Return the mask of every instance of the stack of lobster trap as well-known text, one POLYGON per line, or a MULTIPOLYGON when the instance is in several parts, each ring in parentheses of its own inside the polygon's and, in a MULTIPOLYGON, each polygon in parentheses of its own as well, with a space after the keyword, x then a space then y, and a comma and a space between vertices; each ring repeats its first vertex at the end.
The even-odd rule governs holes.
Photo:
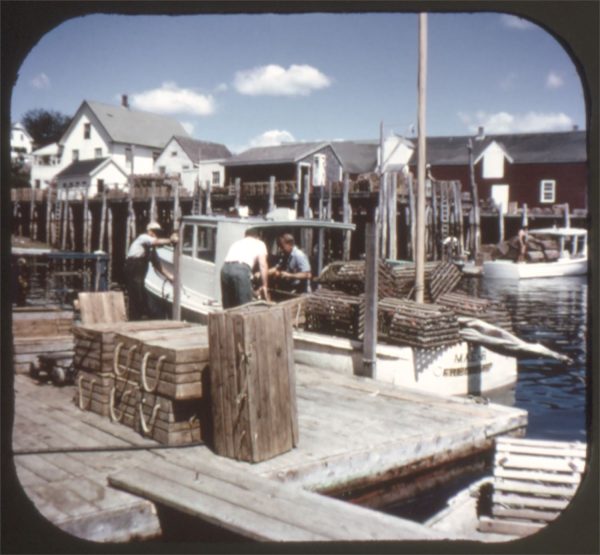
POLYGON ((90 410, 128 426, 145 436, 167 445, 177 445, 198 442, 206 437, 207 392, 208 340, 205 327, 176 321, 143 321, 88 325, 76 328, 75 364, 78 371, 77 378, 76 402, 82 410, 90 410))

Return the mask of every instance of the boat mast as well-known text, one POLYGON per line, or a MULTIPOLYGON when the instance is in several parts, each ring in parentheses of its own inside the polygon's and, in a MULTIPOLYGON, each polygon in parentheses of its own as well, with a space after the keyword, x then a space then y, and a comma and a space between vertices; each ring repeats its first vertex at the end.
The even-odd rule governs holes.
POLYGON ((419 13, 419 53, 418 76, 418 138, 417 197, 417 211, 416 218, 417 226, 415 256, 415 302, 424 303, 425 235, 425 186, 426 154, 426 131, 425 126, 426 104, 426 82, 427 60, 427 13, 419 13))

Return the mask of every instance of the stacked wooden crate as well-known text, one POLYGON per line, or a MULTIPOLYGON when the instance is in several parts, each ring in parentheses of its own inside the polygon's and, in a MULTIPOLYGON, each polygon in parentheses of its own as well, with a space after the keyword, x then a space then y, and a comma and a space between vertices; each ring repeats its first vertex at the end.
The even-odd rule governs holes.
POLYGON ((579 442, 565 442, 501 437, 496 440, 491 514, 479 516, 479 531, 508 534, 516 536, 525 536, 536 532, 558 517, 562 511, 568 507, 577 490, 586 467, 586 444, 579 442))
POLYGON ((305 329, 309 331, 357 339, 362 338, 364 331, 364 295, 358 296, 349 295, 340 291, 333 291, 325 289, 320 289, 306 298, 304 305, 305 315, 305 329))
POLYGON ((292 449, 298 442, 298 427, 296 401, 292 325, 292 316, 289 307, 249 306, 211 314, 208 323, 210 342, 210 382, 212 418, 214 429, 214 447, 217 454, 244 461, 257 462, 268 459, 292 449))
POLYGON ((129 332, 118 332, 115 337, 115 355, 114 377, 115 383, 109 407, 111 418, 124 424, 144 435, 164 444, 175 445, 194 443, 206 439, 210 431, 207 386, 209 354, 207 330, 205 326, 195 325, 176 329, 129 332))
POLYGON ((417 303, 413 301, 397 299, 395 309, 389 325, 388 340, 394 343, 420 348, 430 348, 450 345, 460 342, 459 325, 456 316, 451 310, 438 305, 417 303))
POLYGON ((475 297, 459 292, 443 293, 438 297, 436 304, 452 309, 457 315, 462 316, 477 318, 489 323, 500 327, 512 333, 512 321, 509 313, 503 303, 475 297))
POLYGON ((111 392, 115 385, 114 370, 115 334, 122 332, 130 332, 155 329, 164 330, 188 327, 190 324, 174 321, 143 321, 98 323, 74 326, 73 331, 75 339, 75 350, 73 362, 76 372, 76 387, 75 401, 82 410, 89 410, 108 417, 111 392))
POLYGON ((38 356, 53 353, 69 358, 73 356, 74 340, 72 330, 74 316, 73 311, 64 310, 59 307, 16 307, 12 313, 13 355, 14 370, 18 373, 28 373, 34 367, 38 365, 38 356))

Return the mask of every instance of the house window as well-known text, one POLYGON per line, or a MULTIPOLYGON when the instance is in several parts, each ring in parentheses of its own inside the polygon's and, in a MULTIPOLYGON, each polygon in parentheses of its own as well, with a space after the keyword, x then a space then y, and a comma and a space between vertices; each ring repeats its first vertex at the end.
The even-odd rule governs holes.
POLYGON ((176 157, 178 153, 177 152, 176 150, 175 150, 171 152, 171 157, 176 157))
POLYGON ((97 189, 98 193, 102 193, 104 190, 104 180, 102 179, 98 179, 97 182, 97 189))
POLYGON ((40 189, 41 185, 40 181, 41 180, 37 179, 35 181, 35 187, 36 189, 40 189))
POLYGON ((217 186, 221 185, 220 184, 220 173, 219 171, 216 171, 212 172, 212 185, 217 186))
POLYGON ((84 123, 84 139, 90 139, 91 135, 91 124, 89 123, 84 123))
POLYGON ((78 161, 79 159, 79 152, 77 149, 73 149, 72 152, 72 161, 78 161))
POLYGON ((187 170, 189 169, 189 165, 185 164, 182 167, 183 170, 187 170))
POLYGON ((100 148, 96 148, 95 151, 95 158, 101 158, 102 156, 102 149, 100 148))
POLYGON ((540 203, 554 203, 556 196, 556 184, 555 180, 542 180, 540 184, 540 203))
POLYGON ((125 150, 125 156, 126 162, 127 164, 131 164, 133 161, 133 155, 132 148, 130 147, 126 147, 125 150))
POLYGON ((159 171, 160 175, 165 175, 166 171, 166 166, 159 166, 159 171))

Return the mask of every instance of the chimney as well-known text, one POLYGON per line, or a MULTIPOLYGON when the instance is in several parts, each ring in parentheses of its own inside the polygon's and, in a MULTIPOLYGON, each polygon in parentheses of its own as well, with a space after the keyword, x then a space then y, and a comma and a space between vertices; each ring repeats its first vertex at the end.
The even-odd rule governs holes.
POLYGON ((128 97, 128 95, 124 94, 122 94, 122 106, 126 108, 129 108, 128 97))

